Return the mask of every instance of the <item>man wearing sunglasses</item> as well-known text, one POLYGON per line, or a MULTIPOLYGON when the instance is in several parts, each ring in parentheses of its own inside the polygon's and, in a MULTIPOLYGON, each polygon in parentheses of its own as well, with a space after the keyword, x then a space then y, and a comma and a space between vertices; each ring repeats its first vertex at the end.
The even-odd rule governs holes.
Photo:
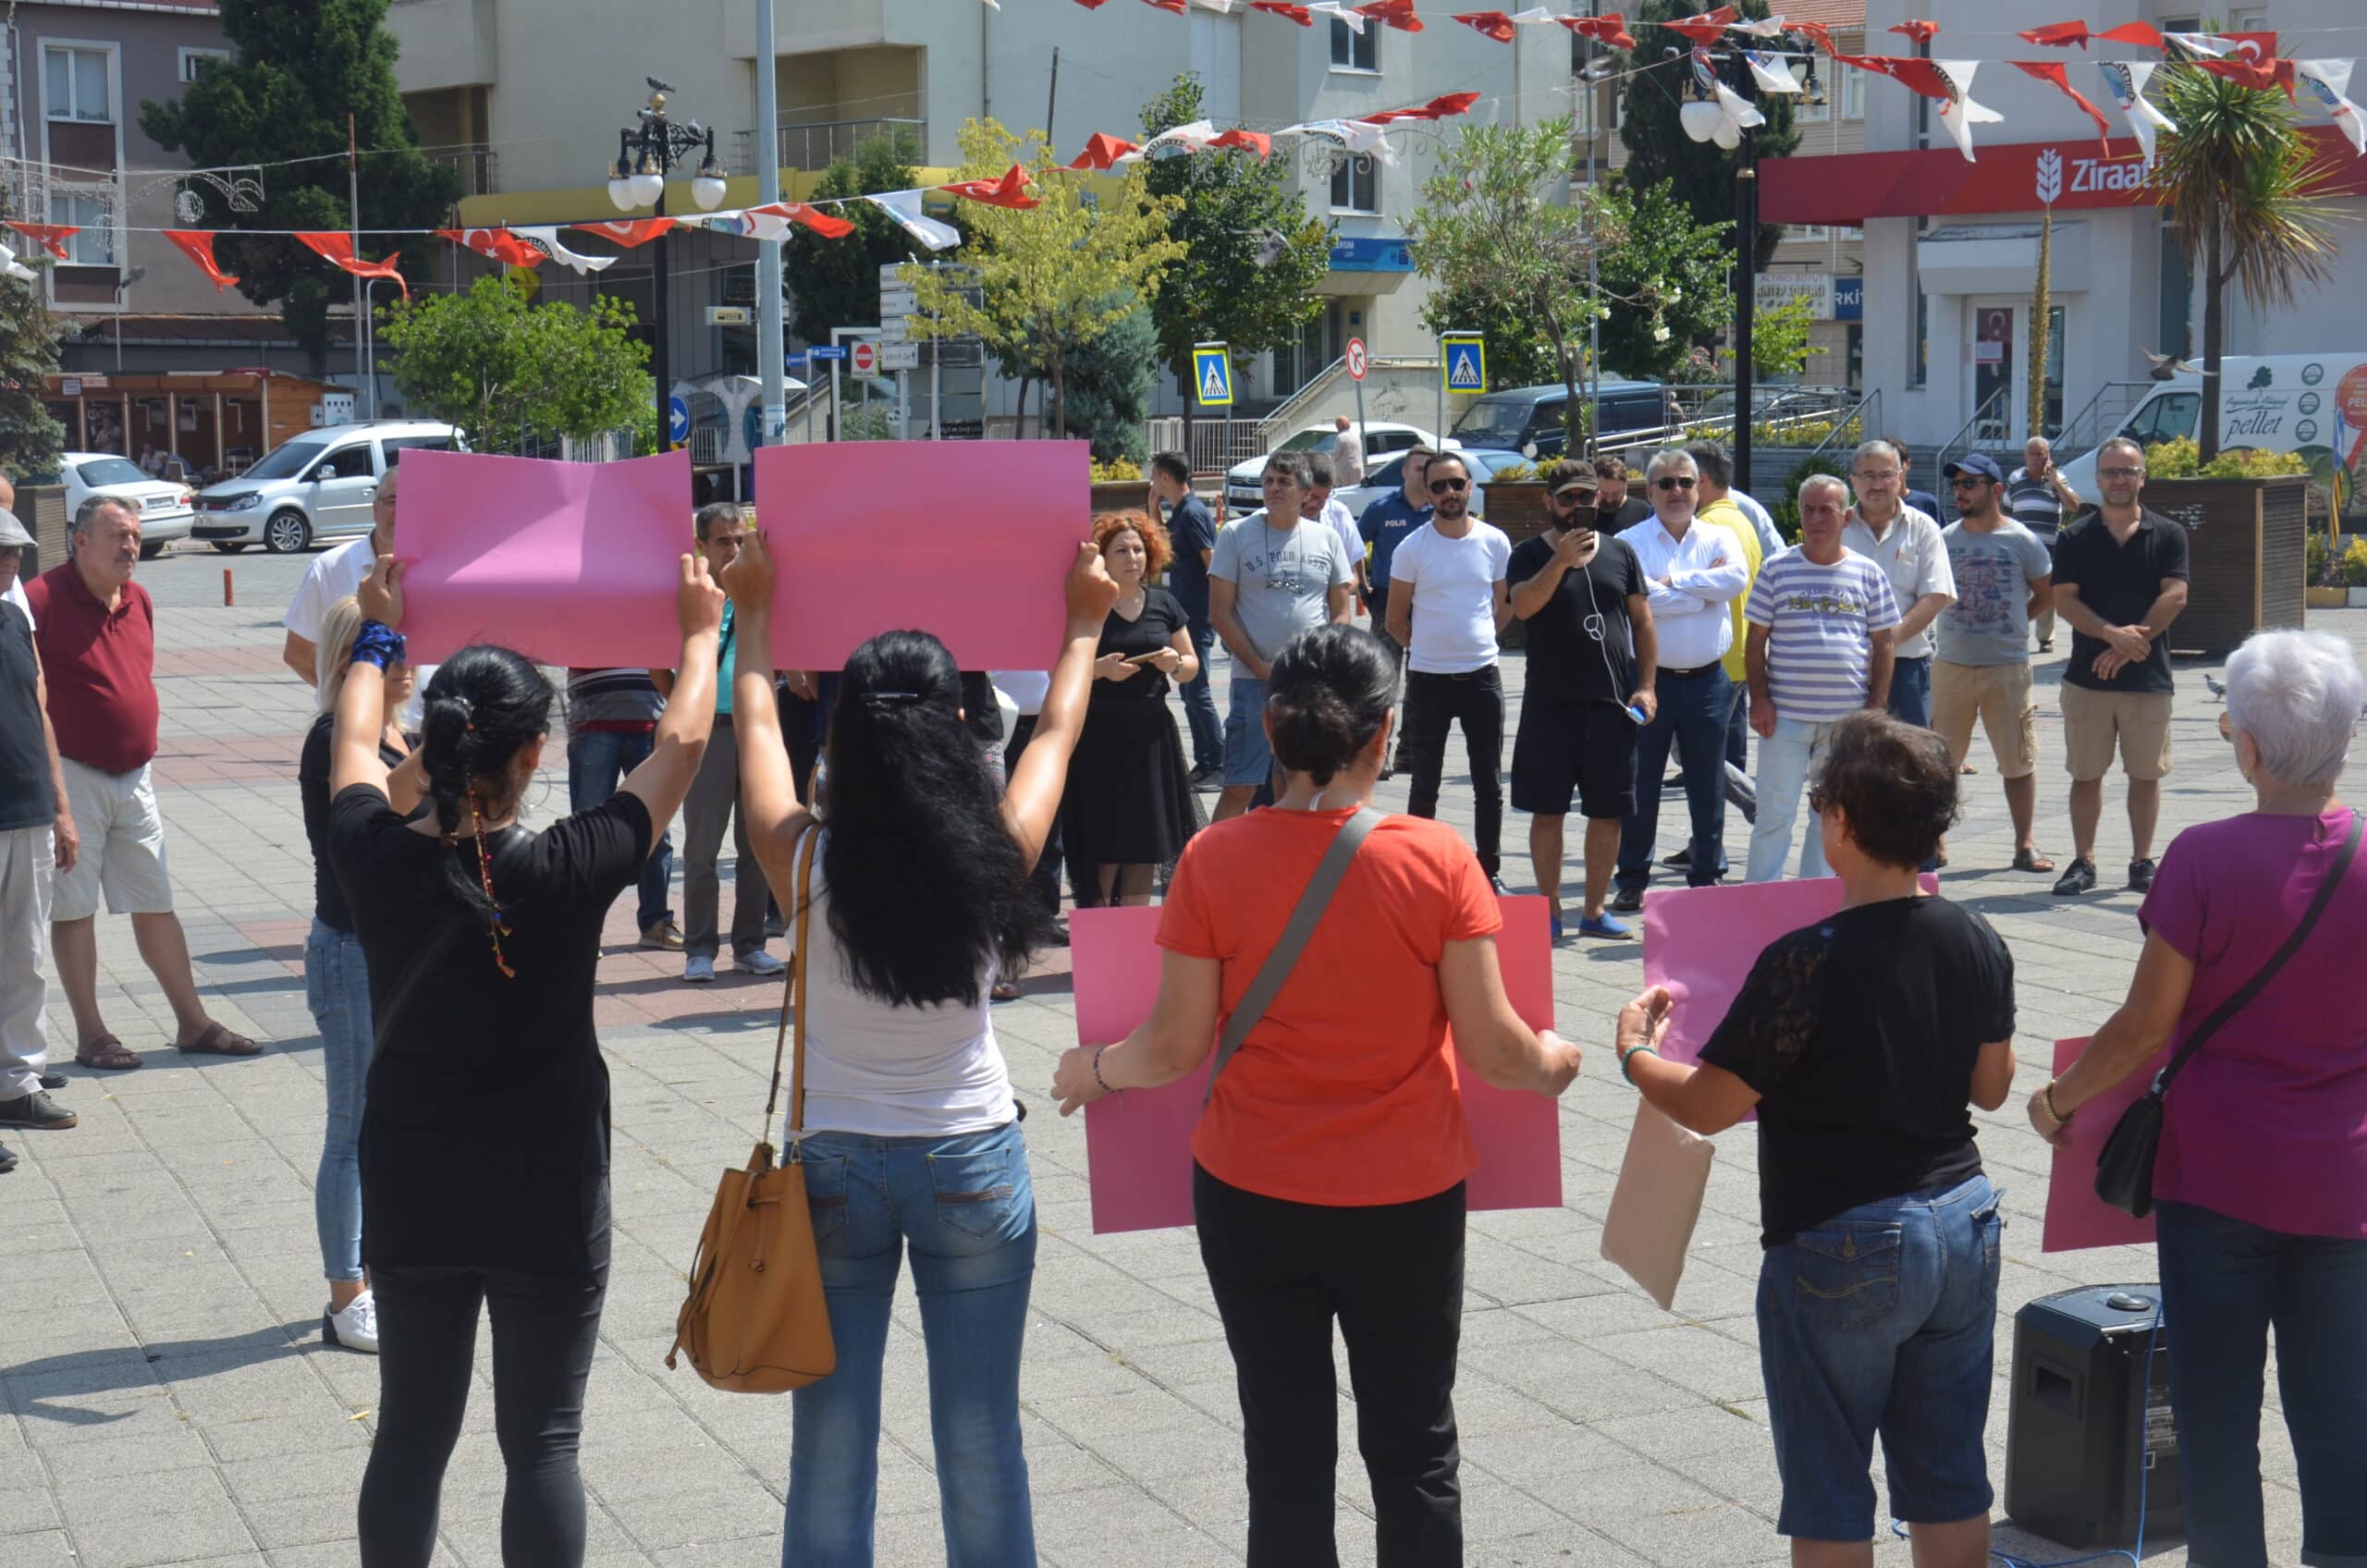
POLYGON ((1656 709, 1657 642, 1643 570, 1631 546, 1599 531, 1599 473, 1583 460, 1564 460, 1550 467, 1545 477, 1552 526, 1513 549, 1507 572, 1512 609, 1527 625, 1526 684, 1513 755, 1511 793, 1514 809, 1531 814, 1530 846, 1538 886, 1549 901, 1552 936, 1563 936, 1562 888, 1565 819, 1575 797, 1584 815, 1584 913, 1577 930, 1584 937, 1616 940, 1631 935, 1630 927, 1604 909, 1625 821, 1634 812, 1637 725, 1628 706, 1649 720, 1656 709))
POLYGON ((1611 909, 1621 913, 1640 911, 1650 879, 1662 781, 1672 745, 1683 763, 1691 828, 1686 874, 1689 886, 1709 886, 1720 879, 1724 808, 1724 743, 1734 685, 1723 664, 1734 642, 1734 603, 1750 588, 1750 556, 1733 531, 1696 518, 1699 476, 1694 459, 1674 447, 1655 454, 1646 472, 1654 517, 1618 536, 1636 553, 1647 580, 1649 605, 1657 634, 1656 711, 1638 737, 1636 811, 1624 827, 1611 909))
POLYGON ((1503 700, 1497 638, 1511 617, 1507 579, 1511 545, 1507 534, 1470 515, 1471 468, 1458 452, 1433 456, 1427 466, 1427 483, 1433 516, 1399 544, 1393 557, 1386 622, 1392 637, 1407 650, 1404 717, 1398 754, 1412 777, 1409 809, 1413 815, 1435 819, 1449 727, 1461 725, 1475 791, 1474 838, 1480 864, 1500 893, 1503 700))

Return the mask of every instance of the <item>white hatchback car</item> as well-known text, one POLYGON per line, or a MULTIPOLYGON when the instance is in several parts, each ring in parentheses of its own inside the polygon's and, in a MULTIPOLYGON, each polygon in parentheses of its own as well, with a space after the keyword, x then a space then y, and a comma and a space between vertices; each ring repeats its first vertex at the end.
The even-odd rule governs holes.
MULTIPOLYGON (((1437 447, 1437 439, 1430 432, 1409 424, 1368 422, 1361 427, 1365 442, 1365 469, 1367 474, 1417 444, 1437 447)), ((1263 506, 1262 476, 1266 457, 1258 457, 1234 466, 1227 474, 1224 493, 1230 513, 1237 516, 1263 506)), ((1329 423, 1302 429, 1274 449, 1279 452, 1332 452, 1338 435, 1335 425, 1329 423)))
POLYGON ((153 478, 129 459, 108 453, 68 452, 60 454, 59 462, 67 515, 70 519, 90 496, 102 496, 125 502, 137 511, 141 520, 142 558, 154 558, 168 543, 189 537, 193 527, 192 491, 188 484, 153 478))

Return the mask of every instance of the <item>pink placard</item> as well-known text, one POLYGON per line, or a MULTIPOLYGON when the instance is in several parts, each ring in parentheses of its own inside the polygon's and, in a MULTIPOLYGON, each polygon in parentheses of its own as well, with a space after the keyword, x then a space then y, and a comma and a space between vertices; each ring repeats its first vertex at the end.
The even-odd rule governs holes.
MULTIPOLYGON (((1089 1184, 1095 1233, 1193 1225, 1190 1137, 1198 1121, 1213 1060, 1210 1064, 1159 1090, 1134 1090, 1099 1099, 1085 1109, 1089 1184)), ((1557 1104, 1539 1095, 1491 1088, 1457 1060, 1458 1079, 1478 1158, 1466 1190, 1471 1209, 1560 1207, 1562 1197, 1557 1104)), ((1157 994, 1161 959, 1155 938, 1161 911, 1155 907, 1077 911, 1071 923, 1078 1035, 1082 1044, 1114 1044, 1148 1017, 1157 994)), ((1547 905, 1540 897, 1505 897, 1497 949, 1508 996, 1522 1020, 1537 1029, 1551 1027, 1553 1009, 1547 905)))
POLYGON ((692 548, 692 465, 687 450, 603 464, 417 449, 406 453, 398 506, 396 555, 406 564, 404 631, 415 662, 434 663, 474 642, 497 643, 547 666, 674 666, 681 644, 674 608, 681 555, 692 548))
MULTIPOLYGON (((1845 890, 1838 877, 1654 891, 1647 896, 1643 913, 1645 985, 1666 986, 1675 1000, 1662 1049, 1667 1060, 1693 1062, 1728 1011, 1760 955, 1775 938, 1839 912, 1845 890)), ((1927 874, 1919 880, 1926 894, 1937 892, 1937 876, 1927 874)))
POLYGON ((760 448, 755 460, 757 517, 779 565, 772 640, 777 668, 839 670, 860 643, 885 631, 918 628, 942 639, 963 669, 1043 669, 1057 653, 1065 622, 1064 575, 1091 530, 1089 449, 1085 442, 963 441, 794 445, 760 448))
MULTIPOLYGON (((2042 1251, 2049 1253, 2116 1245, 2151 1244, 2155 1239, 2155 1223, 2151 1217, 2140 1220, 2100 1199, 2094 1190, 2097 1158, 2107 1137, 2124 1111, 2148 1089, 2168 1056, 2167 1047, 2152 1063, 2079 1108, 2070 1126, 2071 1146, 2053 1148, 2050 1184, 2042 1232, 2042 1251)), ((2055 1041, 2052 1072, 2058 1077, 2067 1070, 2090 1042, 2085 1037, 2055 1041)))

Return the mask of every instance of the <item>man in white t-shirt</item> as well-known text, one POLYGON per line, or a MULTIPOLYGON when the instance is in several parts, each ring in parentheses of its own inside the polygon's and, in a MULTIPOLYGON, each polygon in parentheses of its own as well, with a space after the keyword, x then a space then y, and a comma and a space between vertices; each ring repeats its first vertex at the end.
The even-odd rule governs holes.
POLYGON ((1501 772, 1505 707, 1498 663, 1498 635, 1512 616, 1507 578, 1512 545, 1505 533, 1470 516, 1471 472, 1461 455, 1447 451, 1430 459, 1425 479, 1433 510, 1430 521, 1407 535, 1394 551, 1386 618, 1389 631, 1408 651, 1404 727, 1398 744, 1399 764, 1412 775, 1410 813, 1435 818, 1449 724, 1461 724, 1475 790, 1474 834, 1478 860, 1498 891, 1502 804, 1501 772))
MULTIPOLYGON (((290 601, 284 617, 283 662, 309 685, 315 683, 317 643, 327 612, 344 598, 354 594, 374 567, 377 557, 393 552, 399 468, 388 468, 372 497, 374 526, 371 533, 329 550, 313 560, 290 601)), ((414 666, 414 691, 399 717, 404 729, 416 729, 421 722, 425 689, 435 667, 414 666)))

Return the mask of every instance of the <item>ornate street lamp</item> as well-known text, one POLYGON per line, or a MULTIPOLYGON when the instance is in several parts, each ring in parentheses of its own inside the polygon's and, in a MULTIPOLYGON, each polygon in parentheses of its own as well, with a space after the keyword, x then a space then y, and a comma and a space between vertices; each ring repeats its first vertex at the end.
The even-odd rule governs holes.
MULTIPOLYGON (((713 131, 693 121, 673 122, 666 110, 671 85, 651 76, 645 80, 652 91, 647 104, 637 111, 638 127, 619 129, 619 153, 607 183, 610 200, 622 212, 647 205, 656 216, 664 217, 667 173, 695 151, 704 151, 692 183, 693 200, 703 212, 720 204, 726 193, 725 174, 715 154, 713 131)), ((669 299, 668 236, 660 235, 654 256, 653 364, 661 450, 671 447, 668 416, 671 381, 668 352, 669 299)))

